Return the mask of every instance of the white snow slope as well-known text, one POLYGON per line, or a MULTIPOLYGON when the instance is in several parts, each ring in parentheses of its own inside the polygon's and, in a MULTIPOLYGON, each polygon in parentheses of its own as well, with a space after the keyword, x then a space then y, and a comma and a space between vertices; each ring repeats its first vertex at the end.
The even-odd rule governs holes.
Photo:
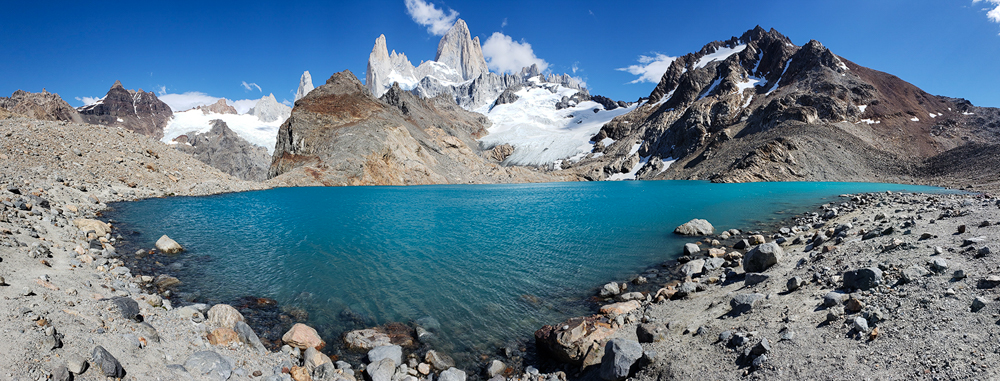
POLYGON ((598 103, 591 101, 585 101, 573 107, 557 110, 554 105, 564 96, 573 96, 577 90, 550 83, 542 83, 543 86, 557 86, 555 94, 545 88, 535 87, 525 88, 515 93, 520 99, 510 104, 498 105, 491 110, 488 105, 474 111, 485 114, 494 124, 488 129, 489 134, 479 140, 487 147, 508 143, 515 148, 513 154, 507 159, 507 163, 517 165, 548 165, 578 154, 590 152, 594 147, 590 140, 600 129, 606 123, 616 116, 621 115, 633 110, 635 106, 607 111, 598 103))
POLYGON ((284 119, 268 122, 263 122, 254 115, 244 114, 239 115, 210 113, 206 115, 201 110, 190 110, 182 112, 176 112, 168 123, 164 130, 164 136, 162 141, 168 144, 173 144, 172 140, 177 137, 193 131, 199 133, 208 132, 211 128, 210 120, 221 119, 237 134, 253 144, 267 148, 269 154, 273 154, 278 130, 284 119))

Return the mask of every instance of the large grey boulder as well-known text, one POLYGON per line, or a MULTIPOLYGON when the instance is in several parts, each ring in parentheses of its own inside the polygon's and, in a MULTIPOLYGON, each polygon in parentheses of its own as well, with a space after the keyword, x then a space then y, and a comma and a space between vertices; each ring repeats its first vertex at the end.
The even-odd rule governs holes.
POLYGON ((391 381, 392 377, 395 372, 396 364, 391 358, 386 357, 369 365, 366 371, 371 378, 371 381, 391 381))
POLYGON ((402 364, 402 348, 397 345, 387 345, 385 346, 381 346, 371 349, 367 354, 368 358, 371 363, 376 363, 385 358, 390 358, 397 364, 402 364))
POLYGON ((194 376, 212 380, 218 380, 223 381, 228 379, 232 375, 233 367, 230 361, 221 355, 213 351, 201 351, 193 354, 186 359, 183 365, 186 370, 194 376))
POLYGON ((707 220, 701 219, 693 219, 679 226, 674 231, 675 234, 694 236, 704 236, 714 234, 714 227, 707 220))
POLYGON ((156 248, 162 252, 168 254, 172 254, 177 253, 183 250, 183 247, 173 240, 166 235, 162 235, 155 243, 156 248))
POLYGON ((863 290, 868 290, 877 286, 882 282, 882 271, 876 267, 872 267, 851 271, 845 272, 843 277, 844 283, 844 287, 863 290))
POLYGON ((731 308, 731 314, 738 315, 745 313, 750 312, 759 301, 765 298, 765 295, 758 293, 749 293, 745 294, 739 294, 733 297, 730 302, 731 308))
POLYGON ((266 348, 259 339, 258 335, 253 331, 251 327, 243 321, 239 321, 234 324, 234 330, 237 334, 239 340, 259 352, 265 352, 266 348))
POLYGON ((120 378, 125 377, 125 371, 117 359, 101 346, 97 346, 92 350, 91 361, 96 369, 100 370, 105 377, 120 378))
POLYGON ((696 259, 698 260, 693 260, 686 263, 681 267, 681 273, 687 277, 695 277, 701 274, 704 270, 705 260, 703 259, 696 259))
POLYGON ((467 375, 464 371, 451 367, 446 370, 441 372, 439 376, 438 381, 466 381, 467 375))
POLYGON ((620 338, 609 340, 605 347, 605 353, 602 359, 600 371, 600 377, 607 381, 619 381, 625 379, 629 374, 632 366, 642 357, 643 351, 642 346, 636 341, 620 338))
POLYGON ((783 249, 777 243, 771 242, 759 245, 751 250, 744 256, 743 261, 744 272, 763 272, 780 261, 784 255, 783 249))

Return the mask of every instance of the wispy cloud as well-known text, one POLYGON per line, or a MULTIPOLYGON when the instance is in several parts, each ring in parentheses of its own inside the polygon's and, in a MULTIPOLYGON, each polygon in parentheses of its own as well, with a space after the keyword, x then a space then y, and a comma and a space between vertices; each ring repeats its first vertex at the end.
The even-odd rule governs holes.
POLYGON ((573 74, 576 74, 579 69, 580 71, 578 64, 579 66, 579 62, 577 61, 578 62, 574 62, 571 67, 571 70, 573 74))
POLYGON ((987 7, 983 10, 987 10, 987 16, 989 20, 996 23, 1000 23, 1000 0, 973 0, 973 4, 979 3, 981 2, 986 3, 987 7))
POLYGON ((508 24, 508 19, 506 18, 504 18, 501 24, 501 29, 507 26, 508 24))
POLYGON ((211 96, 201 92, 194 91, 178 94, 172 94, 162 93, 157 97, 169 106, 175 112, 179 112, 188 110, 198 106, 211 104, 216 102, 220 98, 211 96))
POLYGON ((427 31, 433 35, 442 36, 451 28, 458 16, 458 12, 448 8, 444 10, 438 8, 434 5, 421 0, 404 0, 407 10, 407 14, 419 25, 427 27, 427 31))
POLYGON ((531 45, 523 40, 520 42, 513 41, 511 37, 495 31, 485 42, 482 46, 482 50, 490 69, 500 72, 515 72, 521 70, 521 68, 534 64, 538 65, 539 71, 545 71, 549 65, 546 61, 537 57, 534 53, 531 45))
POLYGON ((639 64, 617 69, 615 70, 624 71, 632 74, 640 77, 628 83, 634 84, 643 82, 658 83, 663 75, 669 68, 671 64, 676 58, 661 54, 655 52, 654 56, 641 55, 638 60, 639 64))
POLYGON ((100 101, 101 97, 88 97, 84 96, 86 97, 75 97, 75 99, 82 102, 84 106, 90 105, 96 103, 99 99, 100 101))
POLYGON ((167 93, 166 91, 166 87, 161 85, 157 90, 157 94, 162 96, 163 95, 167 93))
POLYGON ((261 88, 255 83, 247 83, 246 81, 242 81, 242 86, 248 91, 252 90, 254 88, 258 89, 257 90, 257 91, 262 92, 261 88))
POLYGON ((245 99, 241 100, 227 100, 227 104, 231 105, 236 109, 238 113, 242 114, 247 113, 250 109, 254 107, 259 100, 260 99, 245 99))

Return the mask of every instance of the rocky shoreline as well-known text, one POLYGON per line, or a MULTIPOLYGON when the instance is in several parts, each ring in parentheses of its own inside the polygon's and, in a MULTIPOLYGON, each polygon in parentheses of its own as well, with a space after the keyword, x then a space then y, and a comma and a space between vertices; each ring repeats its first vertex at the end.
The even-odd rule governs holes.
POLYGON ((969 194, 871 194, 846 196, 813 212, 795 217, 771 232, 725 231, 693 239, 682 259, 601 288, 595 300, 604 305, 598 315, 574 318, 536 331, 536 344, 547 360, 520 369, 514 357, 524 355, 524 348, 484 359, 481 369, 456 369, 448 354, 417 348, 423 326, 389 325, 349 332, 343 337, 322 339, 312 327, 294 321, 281 338, 279 351, 269 352, 240 310, 228 305, 175 305, 169 300, 170 278, 134 274, 123 262, 119 237, 99 217, 107 202, 173 195, 197 195, 266 188, 270 185, 239 181, 152 140, 120 129, 15 118, 1 120, 0 183, 0 300, 6 312, 0 333, 9 355, 0 358, 0 377, 15 380, 59 379, 102 380, 111 377, 140 380, 175 379, 353 380, 392 381, 491 379, 525 380, 599 379, 876 379, 996 378, 1000 361, 991 345, 1000 334, 996 285, 1000 285, 1000 268, 992 250, 1000 235, 1000 208, 995 197, 969 194), (368 359, 354 365, 323 354, 324 340, 342 340, 368 359))

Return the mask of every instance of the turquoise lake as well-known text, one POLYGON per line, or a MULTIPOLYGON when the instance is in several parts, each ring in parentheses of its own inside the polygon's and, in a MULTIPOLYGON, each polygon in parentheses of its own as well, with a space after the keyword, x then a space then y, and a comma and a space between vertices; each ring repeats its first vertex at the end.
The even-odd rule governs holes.
POLYGON ((767 226, 827 202, 838 202, 838 194, 890 191, 941 192, 939 188, 905 185, 854 183, 774 183, 718 184, 696 181, 533 183, 529 184, 386 187, 287 188, 201 197, 175 197, 114 204, 105 216, 114 219, 131 247, 149 248, 165 233, 187 248, 177 256, 157 256, 167 273, 184 281, 181 291, 196 301, 217 303, 248 296, 274 298, 281 306, 302 308, 309 313, 308 324, 318 328, 328 342, 337 342, 344 331, 376 324, 436 320, 434 348, 450 353, 460 362, 480 353, 496 353, 498 347, 515 339, 526 340, 536 328, 594 311, 588 300, 600 285, 613 280, 621 281, 677 256, 688 239, 671 234, 675 227, 693 218, 707 218, 719 231, 732 228, 744 229, 767 226))

